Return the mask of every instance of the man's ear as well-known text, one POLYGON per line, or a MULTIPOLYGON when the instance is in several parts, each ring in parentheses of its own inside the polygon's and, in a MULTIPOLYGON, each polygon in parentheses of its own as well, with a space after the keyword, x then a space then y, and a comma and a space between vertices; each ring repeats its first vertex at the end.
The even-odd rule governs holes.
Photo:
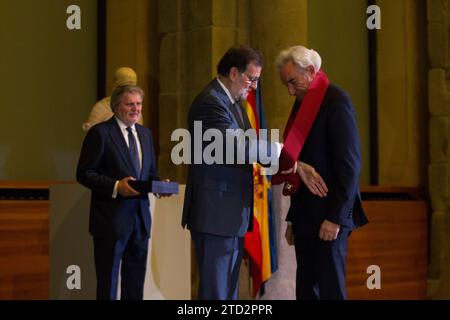
POLYGON ((235 67, 232 67, 229 72, 229 76, 230 80, 234 81, 238 78, 239 74, 239 70, 235 67))
POLYGON ((307 69, 313 79, 314 79, 317 73, 314 69, 315 68, 311 65, 307 67, 307 69))

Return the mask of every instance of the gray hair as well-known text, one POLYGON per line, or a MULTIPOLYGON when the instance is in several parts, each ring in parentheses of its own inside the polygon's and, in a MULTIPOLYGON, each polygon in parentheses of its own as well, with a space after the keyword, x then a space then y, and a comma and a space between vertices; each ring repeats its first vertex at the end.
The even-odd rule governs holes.
POLYGON ((300 67, 300 68, 305 69, 309 66, 313 67, 315 72, 319 71, 321 66, 321 58, 319 54, 315 51, 299 45, 300 46, 294 46, 286 49, 280 52, 275 61, 276 66, 279 71, 287 62, 291 61, 300 67))
POLYGON ((143 100, 144 96, 144 92, 139 86, 133 85, 125 85, 123 86, 119 86, 115 88, 111 96, 111 100, 110 105, 113 112, 114 112, 117 107, 121 102, 122 96, 126 93, 138 93, 141 97, 143 100))

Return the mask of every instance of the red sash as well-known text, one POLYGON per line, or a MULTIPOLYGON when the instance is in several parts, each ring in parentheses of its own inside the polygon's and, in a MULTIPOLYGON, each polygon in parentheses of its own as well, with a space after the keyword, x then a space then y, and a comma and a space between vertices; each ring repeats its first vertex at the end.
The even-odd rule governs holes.
POLYGON ((272 184, 275 185, 285 183, 283 190, 283 195, 291 195, 296 192, 300 184, 300 178, 297 173, 289 175, 283 175, 279 172, 291 169, 297 160, 306 141, 313 124, 319 111, 324 97, 329 85, 329 81, 325 73, 320 69, 310 84, 298 111, 297 110, 298 101, 295 103, 290 115, 284 134, 284 145, 280 157, 278 173, 272 177, 272 184))

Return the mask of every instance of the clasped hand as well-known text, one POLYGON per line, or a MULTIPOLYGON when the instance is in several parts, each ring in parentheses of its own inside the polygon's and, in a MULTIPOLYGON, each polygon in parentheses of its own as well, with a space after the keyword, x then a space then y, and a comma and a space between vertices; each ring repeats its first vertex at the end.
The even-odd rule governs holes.
POLYGON ((294 173, 298 173, 301 179, 305 184, 311 193, 318 196, 322 198, 327 196, 328 189, 324 181, 321 176, 317 173, 313 167, 305 163, 300 161, 296 161, 293 166, 293 167, 287 170, 281 171, 281 175, 282 174, 286 175, 294 173))

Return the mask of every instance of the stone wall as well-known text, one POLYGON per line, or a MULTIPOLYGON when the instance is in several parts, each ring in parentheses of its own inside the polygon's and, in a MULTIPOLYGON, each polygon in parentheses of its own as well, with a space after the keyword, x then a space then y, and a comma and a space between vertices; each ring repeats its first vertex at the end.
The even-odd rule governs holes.
POLYGON ((158 30, 161 40, 159 56, 160 82, 159 108, 160 152, 159 162, 161 175, 184 182, 186 177, 186 166, 175 166, 171 160, 171 150, 178 142, 172 142, 170 138, 174 129, 187 127, 187 116, 190 104, 195 97, 216 74, 216 65, 223 54, 231 46, 240 43, 248 42, 248 0, 237 1, 219 0, 214 1, 204 0, 196 0, 188 1, 178 0, 170 1, 160 0, 158 4, 158 30))
POLYGON ((429 90, 429 151, 430 161, 428 170, 429 180, 429 191, 432 211, 431 226, 431 247, 429 271, 429 297, 435 299, 450 299, 450 266, 449 189, 450 138, 449 125, 449 101, 448 96, 450 71, 449 66, 449 20, 450 0, 427 0, 428 34, 428 50, 430 63, 428 76, 429 90))

